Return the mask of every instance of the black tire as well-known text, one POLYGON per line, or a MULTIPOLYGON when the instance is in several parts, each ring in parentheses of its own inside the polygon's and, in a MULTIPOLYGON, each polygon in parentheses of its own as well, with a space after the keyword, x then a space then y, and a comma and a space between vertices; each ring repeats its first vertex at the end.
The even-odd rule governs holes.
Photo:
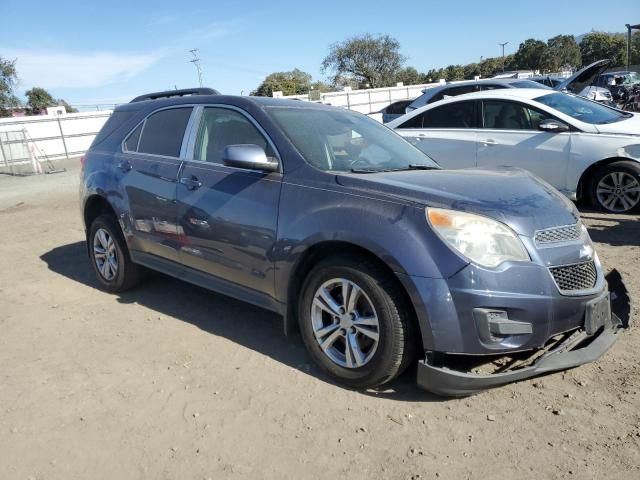
POLYGON ((101 215, 94 220, 91 225, 88 238, 88 244, 91 262, 98 281, 102 289, 111 293, 118 293, 126 291, 138 285, 142 277, 142 268, 131 261, 128 249, 120 227, 114 216, 110 215, 101 215), (112 279, 107 279, 99 269, 96 261, 94 245, 94 240, 99 230, 103 230, 107 232, 113 241, 115 248, 117 269, 112 279))
POLYGON ((631 201, 627 198, 623 199, 619 197, 611 202, 607 201, 607 192, 598 192, 598 187, 603 179, 605 184, 615 187, 614 183, 610 182, 612 174, 623 174, 625 179, 633 178, 637 182, 636 186, 640 186, 640 163, 632 161, 622 160, 608 164, 596 171, 591 180, 589 187, 589 195, 592 205, 599 210, 610 213, 628 213, 638 209, 640 205, 640 192, 634 193, 631 197, 631 201), (630 207, 627 206, 631 203, 630 207))
POLYGON ((311 270, 303 283, 298 309, 298 320, 302 337, 306 347, 315 362, 338 382, 358 389, 377 387, 392 380, 404 371, 415 357, 417 342, 416 334, 417 330, 412 310, 407 298, 397 280, 375 263, 362 258, 350 256, 335 256, 322 261, 311 270), (375 310, 379 325, 379 336, 378 345, 367 364, 356 368, 346 368, 332 361, 323 351, 315 337, 312 324, 312 304, 316 292, 323 284, 332 279, 346 279, 355 283, 364 291, 375 310))

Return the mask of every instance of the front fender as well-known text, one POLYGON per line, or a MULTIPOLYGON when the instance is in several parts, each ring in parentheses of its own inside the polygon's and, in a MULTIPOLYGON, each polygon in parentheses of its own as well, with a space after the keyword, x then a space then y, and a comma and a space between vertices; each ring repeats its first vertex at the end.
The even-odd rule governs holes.
POLYGON ((467 264, 443 243, 428 226, 423 208, 392 201, 360 196, 333 188, 318 188, 284 183, 282 190, 278 226, 278 238, 274 253, 276 292, 279 300, 286 302, 289 281, 298 262, 308 249, 323 242, 343 242, 365 249, 381 260, 394 272, 410 276, 434 278, 448 278, 467 264))

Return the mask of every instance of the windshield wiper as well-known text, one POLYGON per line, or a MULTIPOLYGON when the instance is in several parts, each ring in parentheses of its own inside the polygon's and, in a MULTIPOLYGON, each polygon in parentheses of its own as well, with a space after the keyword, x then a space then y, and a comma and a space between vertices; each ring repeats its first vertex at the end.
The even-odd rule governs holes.
POLYGON ((352 173, 372 173, 391 172, 395 172, 411 170, 427 170, 438 169, 438 167, 430 165, 422 164, 411 164, 404 167, 396 168, 382 168, 378 169, 372 168, 353 168, 349 170, 352 173))
POLYGON ((375 169, 355 168, 351 168, 349 171, 352 173, 374 173, 385 172, 389 170, 379 169, 375 169))
POLYGON ((420 164, 410 164, 407 169, 414 170, 427 170, 438 169, 438 167, 432 165, 420 164))

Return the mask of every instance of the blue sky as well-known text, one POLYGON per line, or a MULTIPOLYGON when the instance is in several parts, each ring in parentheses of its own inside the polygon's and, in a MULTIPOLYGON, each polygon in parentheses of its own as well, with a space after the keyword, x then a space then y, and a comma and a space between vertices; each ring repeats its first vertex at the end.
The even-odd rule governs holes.
POLYGON ((544 39, 563 33, 580 34, 593 30, 623 31, 625 23, 640 21, 640 17, 630 18, 630 13, 640 13, 637 0, 620 0, 608 5, 600 0, 566 0, 558 2, 475 1, 469 0, 430 2, 424 1, 386 2, 220 1, 105 1, 97 2, 73 0, 62 1, 0 0, 0 56, 18 60, 17 66, 20 79, 19 94, 34 86, 41 86, 73 104, 122 103, 144 92, 197 86, 196 70, 189 60, 189 48, 199 48, 205 84, 228 94, 249 94, 269 72, 300 68, 321 79, 320 64, 331 43, 359 33, 387 33, 400 40, 402 53, 408 57, 408 63, 422 71, 455 63, 465 63, 500 54, 499 42, 510 41, 505 50, 511 54, 524 39, 532 37, 544 39))

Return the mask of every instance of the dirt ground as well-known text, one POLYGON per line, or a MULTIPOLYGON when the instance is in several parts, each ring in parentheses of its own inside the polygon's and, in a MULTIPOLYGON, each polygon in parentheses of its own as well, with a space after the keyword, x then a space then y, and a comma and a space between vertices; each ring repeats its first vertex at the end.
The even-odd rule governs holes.
MULTIPOLYGON (((77 199, 77 167, 74 161, 67 173, 20 178, 0 176, 0 479, 123 479, 320 478, 465 479, 521 478, 640 479, 640 332, 634 325, 601 361, 565 372, 523 382, 464 399, 447 400, 430 395, 414 386, 415 370, 408 372, 382 392, 356 392, 333 384, 312 364, 298 337, 284 338, 278 316, 161 275, 154 275, 140 288, 119 296, 98 291, 86 256, 77 199)), ((605 267, 620 269, 633 298, 640 299, 640 224, 638 216, 609 216, 584 211, 584 216, 605 267)), ((639 318, 637 305, 631 319, 639 318)))

